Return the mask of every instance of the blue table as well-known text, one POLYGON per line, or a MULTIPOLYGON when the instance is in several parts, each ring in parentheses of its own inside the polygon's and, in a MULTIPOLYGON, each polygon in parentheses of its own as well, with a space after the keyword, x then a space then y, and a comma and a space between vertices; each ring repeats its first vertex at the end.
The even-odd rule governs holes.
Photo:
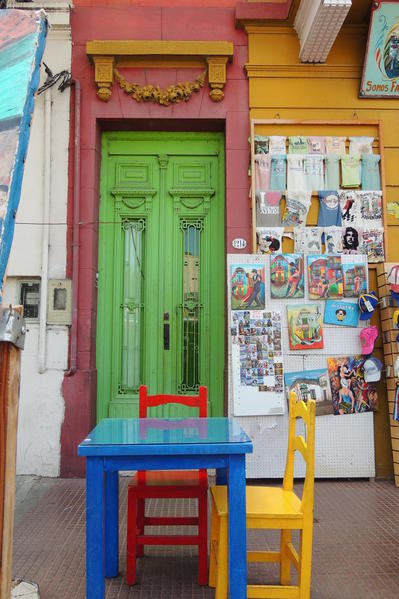
POLYGON ((230 599, 246 599, 246 528, 245 505, 245 454, 253 451, 252 442, 233 418, 192 418, 188 419, 103 419, 78 447, 78 455, 87 457, 86 472, 86 599, 105 599, 105 578, 118 576, 118 470, 153 470, 216 468, 218 484, 228 484, 229 516, 229 579, 230 599))

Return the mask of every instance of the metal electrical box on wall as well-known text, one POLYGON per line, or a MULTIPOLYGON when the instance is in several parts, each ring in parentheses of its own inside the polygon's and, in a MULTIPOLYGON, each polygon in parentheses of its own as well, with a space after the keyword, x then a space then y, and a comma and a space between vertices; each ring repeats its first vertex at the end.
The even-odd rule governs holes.
POLYGON ((71 298, 72 294, 72 287, 71 280, 67 279, 54 279, 48 281, 47 323, 50 324, 71 325, 72 302, 71 298))

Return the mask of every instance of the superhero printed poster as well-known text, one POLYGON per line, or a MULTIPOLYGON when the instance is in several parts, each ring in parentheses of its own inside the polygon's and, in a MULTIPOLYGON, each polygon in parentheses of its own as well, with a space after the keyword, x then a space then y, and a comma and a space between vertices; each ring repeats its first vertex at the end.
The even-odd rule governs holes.
POLYGON ((280 254, 270 257, 270 279, 271 299, 293 298, 304 298, 304 266, 303 255, 299 254, 280 254))
POLYGON ((336 415, 340 415, 372 411, 377 410, 377 393, 375 383, 367 383, 364 379, 364 373, 363 366, 366 359, 360 355, 355 356, 335 357, 328 358, 328 368, 334 413, 336 415))
POLYGON ((257 264, 231 265, 231 310, 260 310, 265 308, 265 267, 257 264))

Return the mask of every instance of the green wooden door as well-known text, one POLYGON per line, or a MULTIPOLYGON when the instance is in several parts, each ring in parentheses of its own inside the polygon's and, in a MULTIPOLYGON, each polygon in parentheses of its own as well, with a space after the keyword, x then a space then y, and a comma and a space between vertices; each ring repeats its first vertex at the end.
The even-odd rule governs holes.
MULTIPOLYGON (((99 247, 97 338, 98 399, 97 417, 134 417, 138 415, 138 389, 140 384, 147 384, 150 392, 194 394, 200 385, 208 386, 208 411, 210 415, 223 415, 224 329, 224 144, 222 134, 204 133, 165 133, 119 132, 103 134, 102 153, 99 247)), ((185 414, 185 408, 159 409, 158 414, 178 416, 185 414)))

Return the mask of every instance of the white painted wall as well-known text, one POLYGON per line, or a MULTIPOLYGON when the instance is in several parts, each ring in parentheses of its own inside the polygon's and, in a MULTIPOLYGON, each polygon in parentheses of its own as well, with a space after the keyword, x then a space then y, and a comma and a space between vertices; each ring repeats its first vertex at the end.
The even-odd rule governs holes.
MULTIPOLYGON (((39 323, 28 319, 25 347, 22 353, 20 400, 17 457, 17 474, 34 474, 46 476, 58 476, 60 469, 60 431, 64 416, 64 403, 61 386, 68 359, 68 326, 47 326, 45 339, 46 349, 45 372, 41 375, 38 370, 39 323)), ((21 278, 40 278, 42 265, 43 212, 45 159, 44 148, 45 117, 44 113, 45 93, 36 97, 27 157, 13 243, 7 270, 7 278, 3 301, 5 305, 19 303, 18 283, 21 278)), ((68 155, 70 108, 70 92, 68 87, 62 94, 55 85, 52 89, 50 171, 50 206, 49 265, 48 278, 65 278, 66 268, 66 232, 68 177, 68 155)), ((69 12, 70 2, 51 0, 26 4, 8 3, 9 8, 32 10, 44 8, 51 26, 49 31, 43 60, 55 74, 63 70, 71 71, 71 38, 69 12)), ((46 77, 42 66, 40 86, 46 77)))

